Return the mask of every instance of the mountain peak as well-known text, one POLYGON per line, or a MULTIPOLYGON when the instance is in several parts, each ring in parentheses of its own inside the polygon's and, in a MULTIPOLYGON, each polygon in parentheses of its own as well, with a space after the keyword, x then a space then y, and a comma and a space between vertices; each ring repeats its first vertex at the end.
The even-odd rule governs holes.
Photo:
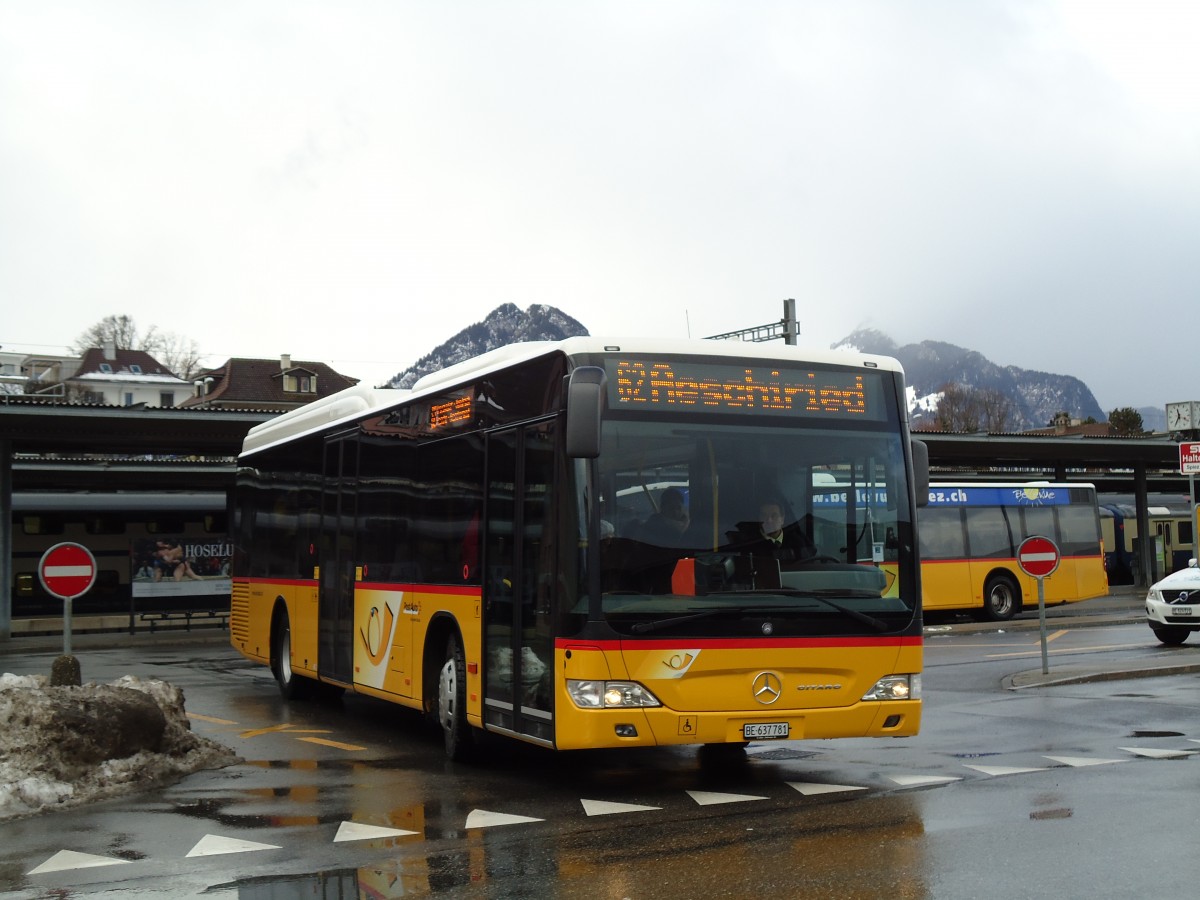
POLYGON ((944 386, 952 384, 977 390, 998 391, 1012 401, 1016 415, 1012 430, 1027 430, 1044 427, 1062 410, 1083 420, 1107 421, 1107 416, 1101 409, 1090 389, 1077 378, 995 364, 978 352, 944 342, 928 340, 899 347, 888 335, 872 329, 858 329, 832 346, 836 348, 856 348, 860 351, 890 356, 898 359, 904 368, 910 401, 910 414, 914 425, 932 421, 936 417, 937 401, 944 386))
POLYGON ((531 304, 525 312, 511 302, 500 305, 481 321, 468 326, 390 380, 387 386, 395 388, 409 388, 423 376, 509 344, 534 341, 557 341, 568 337, 588 335, 588 331, 581 323, 554 307, 541 304, 531 304))

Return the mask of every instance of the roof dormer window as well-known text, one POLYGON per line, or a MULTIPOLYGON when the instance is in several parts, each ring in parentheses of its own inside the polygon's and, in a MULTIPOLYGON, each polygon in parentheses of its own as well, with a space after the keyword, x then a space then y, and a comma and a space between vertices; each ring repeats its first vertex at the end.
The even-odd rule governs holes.
POLYGON ((283 391, 290 393, 316 393, 316 376, 310 373, 299 371, 283 374, 283 391))
POLYGON ((142 367, 138 364, 130 364, 129 368, 131 373, 137 375, 143 374, 142 367))
POLYGON ((104 374, 112 374, 113 372, 112 366, 106 362, 100 362, 99 365, 99 371, 104 374))

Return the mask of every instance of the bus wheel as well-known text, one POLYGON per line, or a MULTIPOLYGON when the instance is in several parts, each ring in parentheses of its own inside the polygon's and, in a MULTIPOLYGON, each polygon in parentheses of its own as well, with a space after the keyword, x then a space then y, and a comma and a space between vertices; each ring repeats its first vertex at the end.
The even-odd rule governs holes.
POLYGON ((1188 628, 1177 626, 1152 626, 1152 630, 1156 638, 1165 645, 1172 646, 1182 645, 1192 631, 1188 628))
POLYGON ((989 621, 1004 621, 1012 618, 1021 608, 1021 597, 1018 586, 1009 578, 1005 576, 999 575, 989 579, 985 585, 984 598, 983 617, 989 621))
POLYGON ((271 667, 284 700, 301 699, 308 695, 309 681, 294 673, 291 663, 291 640, 290 623, 286 609, 280 615, 276 623, 272 637, 271 667))
POLYGON ((458 638, 453 634, 448 638, 445 659, 439 675, 437 716, 443 732, 447 757, 455 762, 469 758, 472 742, 469 725, 466 719, 466 670, 464 653, 458 638))

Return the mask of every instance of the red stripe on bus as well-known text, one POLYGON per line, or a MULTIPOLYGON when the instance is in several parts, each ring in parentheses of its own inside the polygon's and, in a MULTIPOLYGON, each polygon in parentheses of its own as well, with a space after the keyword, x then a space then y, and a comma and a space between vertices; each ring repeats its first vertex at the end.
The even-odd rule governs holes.
POLYGON ((803 638, 708 638, 693 639, 685 638, 642 640, 633 638, 623 639, 590 640, 575 638, 556 638, 555 643, 556 649, 635 650, 718 649, 757 649, 842 647, 923 646, 923 636, 899 636, 895 637, 825 637, 803 638))
POLYGON ((482 592, 480 586, 434 585, 410 583, 358 582, 355 589, 364 589, 394 592, 416 592, 447 595, 480 597, 482 592))
MULTIPOLYGON (((418 591, 424 593, 480 597, 482 589, 478 586, 436 585, 406 583, 356 582, 355 589, 383 590, 395 592, 413 592, 418 591)), ((291 579, 260 577, 244 577, 233 579, 234 584, 266 584, 279 586, 308 587, 318 587, 318 581, 314 579, 291 579)))

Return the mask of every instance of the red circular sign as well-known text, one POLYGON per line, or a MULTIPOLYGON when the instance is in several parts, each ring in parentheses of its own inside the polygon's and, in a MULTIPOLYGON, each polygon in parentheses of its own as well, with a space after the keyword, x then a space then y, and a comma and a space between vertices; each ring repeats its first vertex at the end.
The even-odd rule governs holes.
POLYGON ((39 563, 38 571, 41 582, 46 591, 59 599, 68 600, 80 596, 90 590, 97 578, 97 568, 94 557, 88 549, 76 543, 65 542, 54 545, 44 553, 39 563))
POLYGON ((1051 540, 1041 536, 1032 536, 1025 539, 1018 548, 1017 559, 1019 566, 1026 575, 1039 578, 1051 575, 1057 568, 1060 560, 1058 546, 1051 540))

